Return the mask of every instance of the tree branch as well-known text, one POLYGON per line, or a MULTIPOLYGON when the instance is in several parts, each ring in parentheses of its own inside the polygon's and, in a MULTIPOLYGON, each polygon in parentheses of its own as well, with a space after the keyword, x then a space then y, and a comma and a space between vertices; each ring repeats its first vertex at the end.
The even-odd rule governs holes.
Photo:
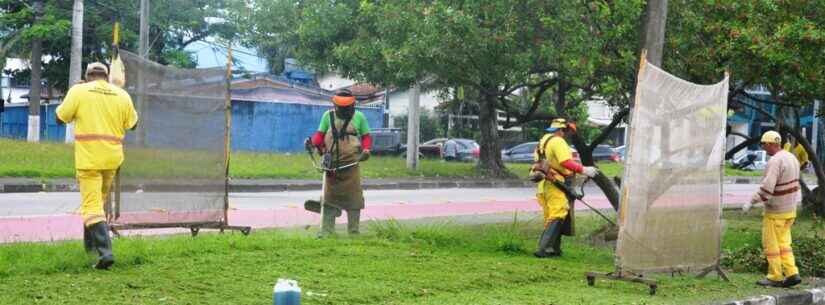
POLYGON ((598 145, 605 141, 609 135, 621 122, 629 113, 629 108, 625 108, 614 116, 614 117, 610 124, 604 128, 598 136, 590 143, 589 148, 592 152, 598 145))
POLYGON ((793 107, 800 107, 802 106, 790 103, 786 103, 773 101, 767 99, 761 98, 746 92, 744 89, 740 89, 733 93, 735 95, 737 94, 742 95, 757 102, 767 104, 786 106, 793 107))
POLYGON ((734 101, 739 104, 752 109, 764 115, 770 119, 775 122, 777 121, 777 118, 765 110, 761 108, 739 100, 735 99, 734 101))

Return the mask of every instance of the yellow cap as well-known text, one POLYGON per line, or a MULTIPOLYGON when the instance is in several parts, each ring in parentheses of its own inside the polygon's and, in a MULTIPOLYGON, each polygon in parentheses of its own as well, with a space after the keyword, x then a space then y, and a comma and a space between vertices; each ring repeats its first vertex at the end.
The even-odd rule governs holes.
POLYGON ((761 143, 773 143, 780 144, 781 142, 781 137, 779 133, 775 131, 767 131, 762 135, 761 139, 761 143))
POLYGON ((561 118, 558 118, 551 121, 550 128, 565 128, 567 127, 567 123, 565 119, 561 118))

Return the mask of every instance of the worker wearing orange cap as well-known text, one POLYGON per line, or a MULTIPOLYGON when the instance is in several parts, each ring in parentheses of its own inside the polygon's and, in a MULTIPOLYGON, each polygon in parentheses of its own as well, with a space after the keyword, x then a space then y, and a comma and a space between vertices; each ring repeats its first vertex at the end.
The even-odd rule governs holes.
POLYGON ((558 256, 562 255, 561 246, 561 234, 572 235, 572 220, 569 216, 570 205, 572 198, 568 198, 563 190, 556 186, 557 182, 563 183, 566 178, 572 178, 575 173, 580 173, 592 178, 598 173, 598 169, 594 167, 586 167, 574 161, 572 157, 572 152, 564 137, 567 132, 576 132, 575 124, 569 123, 564 119, 559 118, 551 121, 550 127, 546 129, 549 133, 543 136, 534 154, 535 163, 531 169, 530 176, 534 182, 538 182, 537 199, 543 210, 544 230, 539 240, 538 249, 533 255, 541 258, 558 256))
MULTIPOLYGON (((309 141, 321 152, 325 154, 325 159, 330 160, 328 166, 334 168, 369 159, 372 142, 367 119, 363 113, 355 109, 356 99, 349 90, 344 89, 338 91, 332 99, 335 108, 324 113, 318 129, 309 141)), ((324 208, 322 215, 322 235, 334 233, 335 218, 341 215, 343 210, 347 211, 348 234, 359 234, 360 213, 364 206, 364 199, 359 166, 355 165, 333 172, 326 173, 323 198, 324 208)), ((321 213, 321 207, 320 202, 310 200, 305 203, 305 208, 311 211, 321 213)))

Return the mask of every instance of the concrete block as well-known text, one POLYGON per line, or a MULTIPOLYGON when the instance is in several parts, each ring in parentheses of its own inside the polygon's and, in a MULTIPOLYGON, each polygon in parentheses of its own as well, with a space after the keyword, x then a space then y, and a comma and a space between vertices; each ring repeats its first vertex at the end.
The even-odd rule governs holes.
POLYGON ((825 305, 825 288, 815 288, 813 289, 809 289, 808 292, 810 292, 812 297, 811 304, 816 305, 825 305))

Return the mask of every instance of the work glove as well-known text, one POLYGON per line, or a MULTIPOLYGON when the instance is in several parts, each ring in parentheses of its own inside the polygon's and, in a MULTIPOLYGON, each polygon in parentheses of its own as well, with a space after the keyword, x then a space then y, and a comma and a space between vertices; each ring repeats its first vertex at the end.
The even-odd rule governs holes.
POLYGON ((304 142, 305 149, 309 151, 311 151, 314 147, 314 145, 312 143, 311 137, 307 137, 304 142))
POLYGON ((370 154, 371 155, 369 150, 363 150, 360 155, 359 157, 359 161, 362 162, 366 161, 370 158, 370 154))
POLYGON ((537 183, 545 179, 545 175, 542 172, 538 171, 533 171, 535 172, 531 172, 531 173, 528 178, 529 178, 529 180, 535 183, 537 183))
POLYGON ((586 176, 590 178, 592 178, 598 174, 599 172, 598 168, 590 166, 585 166, 582 173, 586 176))

